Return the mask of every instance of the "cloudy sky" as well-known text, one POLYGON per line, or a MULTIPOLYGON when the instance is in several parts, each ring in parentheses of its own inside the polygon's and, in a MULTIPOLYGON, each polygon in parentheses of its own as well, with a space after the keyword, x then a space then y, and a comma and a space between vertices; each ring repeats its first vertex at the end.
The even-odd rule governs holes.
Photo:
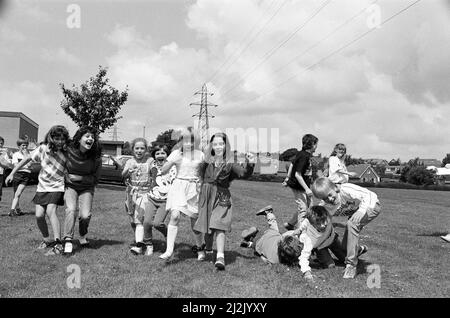
POLYGON ((320 140, 317 152, 328 155, 337 142, 345 143, 350 154, 357 157, 407 160, 414 157, 442 159, 450 149, 450 0, 422 0, 397 16, 390 18, 415 0, 381 0, 377 1, 345 0, 236 0, 84 1, 3 1, 0 13, 0 110, 21 111, 38 123, 40 139, 55 122, 67 125, 72 135, 76 129, 59 107, 62 96, 58 83, 79 85, 97 72, 99 65, 107 67, 112 85, 120 89, 129 88, 129 99, 119 114, 124 117, 118 122, 119 139, 127 140, 141 136, 146 125, 146 137, 152 142, 158 133, 169 128, 195 125, 191 116, 199 110, 188 105, 199 100, 194 94, 205 83, 213 95, 208 100, 219 106, 210 110, 216 117, 211 119, 210 125, 219 129, 261 129, 260 150, 283 150, 293 147, 301 148, 301 136, 306 133, 316 134, 320 140), (72 12, 67 9, 71 3, 80 7, 80 28, 68 27, 72 12), (266 142, 267 136, 280 142, 266 142), (376 21, 387 21, 379 27, 376 21))

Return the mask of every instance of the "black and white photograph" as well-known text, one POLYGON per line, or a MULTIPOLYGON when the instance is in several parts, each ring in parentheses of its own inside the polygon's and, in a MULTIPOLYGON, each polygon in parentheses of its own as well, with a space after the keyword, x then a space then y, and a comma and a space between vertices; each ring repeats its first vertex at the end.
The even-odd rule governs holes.
POLYGON ((450 0, 6 0, 0 0, 0 270, 0 299, 55 298, 144 298, 177 300, 166 305, 167 313, 217 315, 278 313, 274 299, 290 301, 282 305, 296 307, 295 301, 309 299, 449 298, 450 287, 450 0))

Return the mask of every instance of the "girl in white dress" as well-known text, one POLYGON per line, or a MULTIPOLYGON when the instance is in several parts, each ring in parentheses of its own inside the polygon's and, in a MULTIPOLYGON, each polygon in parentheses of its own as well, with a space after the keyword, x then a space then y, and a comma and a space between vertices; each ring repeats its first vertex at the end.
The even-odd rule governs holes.
POLYGON ((204 160, 204 156, 203 152, 197 149, 198 145, 194 137, 193 129, 190 127, 182 132, 178 143, 167 159, 167 163, 161 169, 163 174, 169 172, 172 166, 176 165, 177 175, 169 191, 167 199, 166 208, 171 213, 170 220, 167 230, 167 244, 166 251, 159 257, 167 260, 172 256, 178 229, 178 225, 181 213, 191 218, 191 227, 193 231, 196 244, 198 249, 201 249, 203 244, 203 236, 201 232, 194 231, 193 227, 198 217, 198 196, 200 183, 199 170, 200 165, 204 160))
POLYGON ((329 172, 328 177, 332 183, 338 184, 347 183, 349 179, 349 176, 355 176, 355 173, 352 172, 348 172, 345 164, 346 152, 346 147, 343 143, 338 143, 335 147, 329 158, 328 167, 329 172))

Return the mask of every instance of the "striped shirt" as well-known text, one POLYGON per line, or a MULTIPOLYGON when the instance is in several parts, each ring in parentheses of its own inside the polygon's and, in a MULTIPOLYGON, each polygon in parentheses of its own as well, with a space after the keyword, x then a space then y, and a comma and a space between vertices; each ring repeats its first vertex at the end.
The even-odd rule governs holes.
POLYGON ((299 258, 299 264, 303 273, 311 270, 309 263, 309 259, 313 248, 321 249, 325 248, 329 246, 333 243, 335 236, 335 232, 331 221, 330 219, 328 223, 326 229, 322 232, 317 231, 311 223, 306 219, 302 221, 299 229, 302 233, 298 239, 304 244, 301 254, 299 258))
POLYGON ((64 192, 64 177, 66 170, 66 157, 64 153, 59 150, 55 152, 51 151, 46 144, 42 144, 34 150, 31 154, 31 159, 36 162, 41 162, 41 169, 39 174, 38 181, 37 192, 64 192))
POLYGON ((324 206, 328 211, 333 216, 339 208, 357 200, 360 202, 358 210, 366 213, 369 208, 372 210, 379 201, 377 195, 373 192, 367 189, 351 183, 345 183, 339 186, 340 189, 337 192, 338 195, 335 204, 327 203, 323 201, 319 204, 324 206))

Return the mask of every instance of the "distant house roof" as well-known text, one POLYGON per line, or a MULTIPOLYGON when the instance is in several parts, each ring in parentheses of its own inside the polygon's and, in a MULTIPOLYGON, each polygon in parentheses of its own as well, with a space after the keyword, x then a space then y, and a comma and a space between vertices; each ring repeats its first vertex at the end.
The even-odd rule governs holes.
POLYGON ((374 158, 372 159, 365 159, 366 163, 377 165, 387 165, 389 164, 387 160, 382 159, 378 159, 374 158))
POLYGON ((419 158, 418 163, 426 167, 428 166, 432 166, 439 167, 442 165, 442 162, 436 159, 420 159, 419 158))
POLYGON ((20 118, 24 120, 36 128, 39 128, 39 125, 21 112, 16 112, 0 111, 0 117, 7 117, 20 118))
POLYGON ((378 177, 378 175, 374 169, 372 168, 370 164, 359 164, 357 165, 351 165, 347 167, 347 170, 350 172, 354 172, 358 175, 354 178, 361 178, 361 176, 365 173, 367 169, 371 169, 376 176, 378 177))
POLYGON ((438 167, 431 166, 427 167, 428 170, 432 170, 435 171, 437 176, 450 176, 450 168, 442 167, 438 167))

